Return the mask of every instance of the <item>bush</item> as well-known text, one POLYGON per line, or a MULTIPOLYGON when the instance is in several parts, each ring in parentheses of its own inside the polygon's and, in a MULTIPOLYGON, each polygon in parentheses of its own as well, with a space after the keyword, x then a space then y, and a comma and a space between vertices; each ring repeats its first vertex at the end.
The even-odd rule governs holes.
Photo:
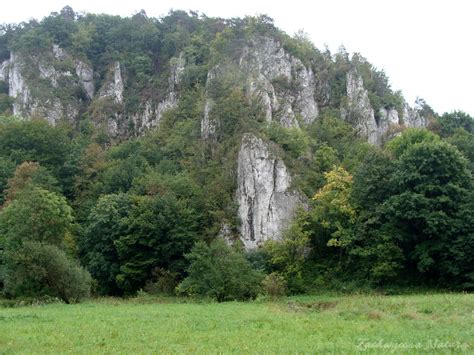
POLYGON ((282 297, 286 295, 286 283, 284 277, 278 273, 275 272, 268 275, 263 279, 262 284, 262 288, 266 295, 272 298, 282 297))
POLYGON ((243 300, 252 299, 256 297, 260 289, 260 285, 263 275, 258 271, 254 270, 249 262, 245 259, 244 255, 236 251, 229 246, 221 239, 216 239, 209 245, 203 242, 196 243, 191 252, 185 256, 190 263, 188 270, 188 277, 181 282, 177 288, 177 293, 193 296, 207 297, 218 301, 219 302, 233 300, 243 300))
POLYGON ((180 274, 161 268, 156 268, 152 271, 153 279, 154 280, 148 281, 143 290, 152 295, 161 294, 170 295, 174 295, 176 287, 178 283, 177 279, 180 274))
POLYGON ((67 303, 74 303, 90 295, 90 292, 92 280, 89 274, 75 262, 67 257, 65 253, 56 246, 44 244, 37 242, 28 241, 24 243, 21 248, 14 251, 10 251, 5 255, 4 276, 4 291, 7 296, 12 297, 42 297, 47 296, 60 298, 67 303))

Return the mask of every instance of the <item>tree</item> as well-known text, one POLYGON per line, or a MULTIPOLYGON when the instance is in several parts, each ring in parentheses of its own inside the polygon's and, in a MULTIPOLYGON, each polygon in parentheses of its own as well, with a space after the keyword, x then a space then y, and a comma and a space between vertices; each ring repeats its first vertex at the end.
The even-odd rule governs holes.
POLYGON ((73 222, 72 209, 67 203, 64 197, 36 186, 32 185, 18 193, 13 201, 1 211, 0 218, 0 233, 10 244, 21 245, 22 242, 30 240, 53 245, 60 247, 65 246, 65 239, 69 233, 73 230, 73 222))
POLYGON ((401 155, 397 162, 391 183, 394 188, 394 193, 384 204, 385 214, 396 229, 399 236, 399 245, 403 250, 405 258, 414 265, 415 270, 408 265, 409 270, 420 273, 426 277, 436 280, 445 273, 447 265, 455 262, 449 252, 452 243, 459 238, 466 241, 470 236, 465 234, 466 230, 473 230, 469 220, 465 214, 461 213, 472 188, 471 174, 467 167, 467 162, 457 149, 445 142, 436 139, 423 141, 408 146, 401 155))
POLYGON ((92 280, 88 272, 81 267, 73 260, 67 256, 65 252, 56 246, 34 241, 27 241, 23 243, 22 247, 14 251, 10 250, 5 254, 4 281, 4 293, 10 297, 33 297, 46 296, 57 297, 68 303, 74 303, 89 296, 91 287, 92 280))
POLYGON ((433 133, 425 129, 419 128, 411 128, 405 130, 402 135, 397 137, 390 141, 387 145, 387 150, 389 151, 397 158, 401 157, 404 152, 409 148, 417 143, 426 142, 440 141, 440 137, 433 133))
POLYGON ((284 277, 290 292, 297 293, 305 290, 303 278, 307 259, 310 249, 310 233, 308 230, 308 213, 302 210, 298 213, 296 218, 287 230, 283 234, 282 240, 268 240, 264 245, 264 251, 270 255, 270 260, 272 265, 272 269, 276 270, 284 277))
POLYGON ((26 161, 37 162, 42 166, 48 169, 61 184, 65 185, 69 178, 70 172, 66 163, 69 156, 71 146, 66 127, 52 127, 46 121, 40 120, 34 120, 32 121, 25 121, 11 122, 5 125, 0 125, 0 155, 11 160, 18 165, 26 161))
POLYGON ((394 280, 398 276, 403 264, 403 256, 402 251, 398 244, 397 233, 388 222, 383 212, 383 203, 393 194, 393 188, 391 184, 391 178, 394 172, 394 162, 390 155, 378 149, 374 149, 367 154, 364 160, 354 174, 354 182, 351 196, 351 200, 357 211, 357 219, 355 225, 354 237, 348 252, 351 257, 351 263, 347 268, 358 271, 354 272, 361 278, 375 284, 381 284, 394 280))
POLYGON ((6 158, 0 157, 0 206, 2 206, 5 200, 6 196, 6 191, 8 180, 13 174, 15 170, 15 163, 10 160, 6 158))
POLYGON ((136 204, 132 208, 124 222, 128 227, 125 234, 115 241, 120 263, 120 271, 117 277, 118 286, 126 293, 133 293, 144 286, 147 281, 151 279, 153 269, 157 267, 180 273, 184 271, 185 265, 184 254, 190 251, 193 245, 198 238, 198 229, 200 213, 187 205, 186 200, 178 200, 172 193, 168 194, 137 198, 136 204))
POLYGON ((220 302, 232 300, 245 300, 255 298, 260 290, 260 283, 264 276, 252 268, 249 262, 245 259, 244 255, 236 251, 225 243, 222 239, 216 239, 208 245, 204 242, 197 242, 190 253, 186 254, 186 258, 189 263, 189 267, 187 268, 188 276, 178 285, 177 290, 179 293, 191 296, 196 296, 212 298, 220 302))
POLYGON ((68 253, 72 239, 73 222, 72 211, 63 197, 37 186, 31 185, 16 194, 15 199, 0 212, 0 272, 5 294, 10 297, 29 296, 34 297, 47 295, 61 298, 67 303, 76 301, 88 295, 90 290, 91 282, 90 275, 77 264, 68 253))
POLYGON ((49 191, 60 192, 57 181, 46 168, 42 167, 38 162, 25 162, 17 166, 13 176, 8 181, 8 188, 6 191, 6 197, 8 202, 14 199, 17 193, 32 185, 43 188, 49 191))
POLYGON ((120 271, 120 263, 115 244, 126 232, 127 226, 124 220, 128 215, 133 203, 132 199, 129 195, 121 193, 122 194, 107 195, 100 198, 88 217, 86 222, 84 235, 79 241, 79 251, 84 264, 98 283, 100 293, 105 294, 121 294, 116 278, 120 271))
POLYGON ((469 161, 470 169, 473 174, 474 172, 474 133, 468 133, 464 128, 460 128, 455 130, 453 134, 448 138, 448 142, 456 147, 469 161))
POLYGON ((352 185, 352 177, 342 166, 325 173, 326 183, 313 198, 315 202, 313 210, 311 212, 311 223, 316 229, 315 235, 326 242, 327 246, 339 248, 339 263, 341 263, 342 253, 350 244, 353 238, 353 228, 356 218, 356 212, 350 201, 352 185))
POLYGON ((454 111, 450 113, 445 113, 441 116, 437 120, 440 127, 440 134, 444 137, 450 136, 455 133, 456 129, 462 128, 470 133, 474 133, 474 118, 464 112, 460 111, 454 111))

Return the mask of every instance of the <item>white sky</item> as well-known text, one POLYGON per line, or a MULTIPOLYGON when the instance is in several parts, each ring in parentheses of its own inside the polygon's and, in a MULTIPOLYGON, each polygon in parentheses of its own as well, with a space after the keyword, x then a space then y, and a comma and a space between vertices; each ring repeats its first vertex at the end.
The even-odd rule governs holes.
POLYGON ((422 97, 439 113, 456 109, 462 110, 474 116, 474 23, 474 1, 470 0, 296 0, 237 0, 231 1, 153 0, 117 0, 113 1, 87 0, 13 0, 4 4, 0 12, 0 23, 20 22, 33 18, 40 19, 53 11, 58 11, 67 4, 77 11, 130 16, 144 8, 148 16, 159 17, 166 14, 171 9, 193 10, 215 17, 239 17, 247 15, 266 14, 273 18, 277 26, 291 35, 302 28, 307 33, 318 48, 322 49, 326 43, 334 53, 341 44, 350 52, 359 52, 379 69, 384 69, 391 80, 393 88, 402 90, 408 102, 412 104, 417 96, 422 97))

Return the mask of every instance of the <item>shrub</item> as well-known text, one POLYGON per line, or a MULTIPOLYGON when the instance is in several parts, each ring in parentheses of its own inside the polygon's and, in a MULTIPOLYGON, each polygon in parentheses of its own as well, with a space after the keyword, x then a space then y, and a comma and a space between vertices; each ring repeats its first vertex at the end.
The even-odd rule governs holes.
POLYGON ((231 300, 243 300, 252 299, 256 297, 260 289, 260 285, 263 275, 258 271, 254 270, 249 262, 245 259, 244 255, 236 251, 229 246, 221 239, 216 239, 209 245, 203 242, 196 243, 191 252, 185 256, 190 263, 188 270, 188 277, 183 280, 177 287, 177 292, 184 295, 207 297, 214 299, 220 302, 231 300))
POLYGON ((266 295, 273 298, 282 297, 286 295, 286 283, 284 277, 278 273, 275 272, 268 275, 263 279, 262 284, 262 288, 266 295))
POLYGON ((21 248, 14 251, 10 251, 5 255, 4 276, 4 291, 7 296, 12 297, 26 296, 27 297, 42 297, 46 296, 57 297, 68 303, 74 303, 90 295, 90 292, 92 280, 89 274, 75 262, 67 257, 64 251, 53 245, 42 244, 38 242, 29 241, 24 243, 21 248))
POLYGON ((154 280, 150 280, 145 286, 143 290, 150 294, 157 294, 174 295, 175 290, 178 283, 177 279, 179 275, 178 273, 167 270, 163 268, 156 268, 152 271, 153 279, 154 280))

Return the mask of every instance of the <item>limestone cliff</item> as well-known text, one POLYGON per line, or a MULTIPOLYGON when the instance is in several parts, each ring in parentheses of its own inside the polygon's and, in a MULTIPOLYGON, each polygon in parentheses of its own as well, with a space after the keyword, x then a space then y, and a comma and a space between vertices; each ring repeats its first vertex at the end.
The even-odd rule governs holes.
POLYGON ((53 125, 63 118, 74 123, 77 117, 81 103, 81 99, 73 94, 82 88, 89 95, 93 95, 94 89, 92 80, 93 71, 87 64, 79 60, 73 61, 69 55, 55 45, 50 53, 46 53, 42 56, 31 56, 14 52, 10 52, 10 59, 4 62, 1 67, 1 80, 8 82, 8 94, 13 100, 12 110, 14 115, 26 118, 34 116, 46 118, 53 125))
POLYGON ((142 106, 142 109, 136 114, 131 117, 134 124, 136 133, 140 134, 151 128, 158 126, 164 114, 169 110, 176 108, 178 101, 178 96, 179 87, 185 67, 186 62, 183 56, 183 52, 176 58, 172 58, 170 61, 170 69, 168 81, 168 88, 166 94, 162 100, 157 102, 152 98, 148 99, 142 106))
POLYGON ((300 194, 291 190, 291 177, 283 161, 274 155, 269 144, 251 134, 247 134, 243 137, 238 157, 236 199, 239 205, 238 214, 241 221, 241 239, 247 249, 255 248, 268 239, 279 239, 293 217, 296 210, 303 200, 300 194))
POLYGON ((118 61, 112 62, 97 91, 95 85, 97 81, 92 67, 84 61, 73 57, 57 45, 54 45, 50 52, 33 55, 22 53, 11 52, 10 59, 0 64, 0 80, 8 83, 8 94, 13 100, 12 114, 25 118, 36 117, 42 117, 54 125, 64 118, 75 125, 79 120, 80 113, 89 109, 90 115, 95 123, 104 127, 110 136, 129 136, 142 133, 147 129, 157 126, 166 111, 176 107, 178 98, 177 90, 185 67, 185 61, 182 55, 171 60, 167 91, 157 97, 151 97, 142 103, 138 112, 127 112, 125 107, 126 81, 123 74, 123 65, 118 61), (134 131, 130 131, 129 121, 134 122, 134 131))
POLYGON ((351 69, 346 76, 346 87, 347 99, 341 108, 341 116, 355 127, 362 136, 366 137, 369 143, 377 145, 381 144, 384 138, 387 138, 391 131, 395 131, 403 126, 406 127, 426 127, 425 119, 420 116, 418 112, 410 107, 405 101, 403 104, 403 111, 401 117, 396 109, 392 108, 381 108, 378 114, 378 120, 370 102, 368 90, 364 86, 363 79, 355 69, 351 69))
MULTIPOLYGON (((317 117, 319 112, 317 103, 315 99, 315 79, 312 69, 308 68, 298 59, 287 53, 278 41, 269 37, 258 37, 251 40, 243 47, 239 59, 232 64, 222 63, 215 66, 209 71, 206 84, 207 89, 216 81, 223 80, 224 76, 230 72, 244 83, 246 93, 249 98, 255 98, 261 104, 267 122, 275 121, 286 127, 299 127, 301 123, 309 124, 317 117)), ((206 139, 212 136, 219 124, 213 121, 212 113, 213 99, 208 91, 201 128, 202 137, 206 139)))

